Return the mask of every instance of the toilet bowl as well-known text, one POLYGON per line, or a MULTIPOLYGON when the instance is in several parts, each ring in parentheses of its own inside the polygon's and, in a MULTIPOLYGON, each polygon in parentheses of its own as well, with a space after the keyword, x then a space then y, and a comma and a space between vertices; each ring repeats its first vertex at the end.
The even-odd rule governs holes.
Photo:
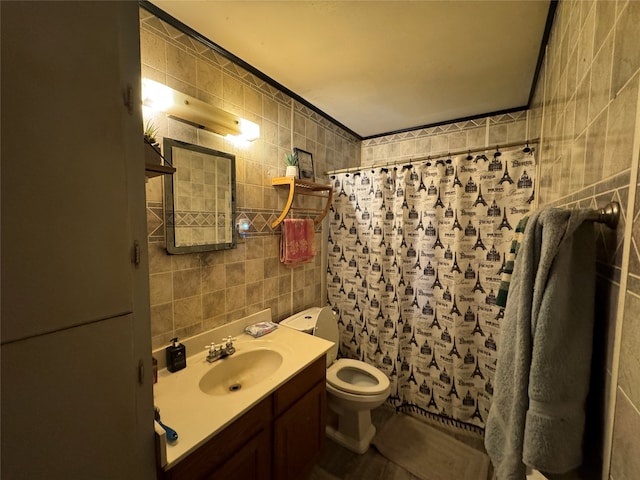
POLYGON ((281 325, 311 334, 333 342, 334 346, 327 352, 327 370, 326 374, 327 392, 327 402, 329 409, 338 416, 337 428, 327 424, 326 430, 327 436, 339 444, 359 454, 366 452, 375 434, 376 430, 371 421, 371 410, 382 404, 388 396, 390 391, 389 379, 382 371, 362 361, 350 359, 336 359, 339 341, 339 331, 334 312, 328 307, 312 307, 281 321, 281 325))

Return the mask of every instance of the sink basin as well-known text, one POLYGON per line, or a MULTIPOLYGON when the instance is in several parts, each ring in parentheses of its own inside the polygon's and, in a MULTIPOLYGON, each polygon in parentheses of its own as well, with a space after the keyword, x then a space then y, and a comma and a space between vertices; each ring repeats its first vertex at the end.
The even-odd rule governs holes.
POLYGON ((279 352, 268 349, 257 349, 244 352, 239 352, 229 357, 214 362, 210 370, 202 376, 199 385, 200 390, 207 394, 219 396, 232 394, 238 391, 255 386, 265 380, 281 366, 283 358, 279 352))

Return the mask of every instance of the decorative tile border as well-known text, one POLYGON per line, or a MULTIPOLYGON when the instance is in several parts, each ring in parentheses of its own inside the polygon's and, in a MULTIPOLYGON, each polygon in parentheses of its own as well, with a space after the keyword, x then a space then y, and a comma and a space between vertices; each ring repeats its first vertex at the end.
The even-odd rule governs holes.
POLYGON ((511 123, 526 119, 527 111, 525 110, 519 110, 521 111, 512 112, 496 115, 489 117, 489 121, 491 125, 503 124, 507 123, 511 123))
POLYGON ((176 226, 183 227, 208 227, 219 226, 224 227, 226 224, 226 215, 220 214, 217 216, 211 212, 176 211, 174 214, 176 226))
MULTIPOLYGON (((246 224, 247 228, 240 235, 244 237, 271 236, 275 236, 280 235, 281 228, 278 226, 274 229, 271 228, 271 223, 277 219, 281 213, 281 210, 259 209, 250 209, 240 208, 237 212, 236 224, 246 224)), ((306 212, 303 210, 297 210, 294 218, 307 218, 315 216, 317 213, 313 211, 306 212)), ((322 229, 317 225, 316 230, 322 229)))
POLYGON ((407 140, 459 132, 472 129, 482 128, 487 127, 487 121, 492 128, 498 125, 506 125, 525 120, 527 114, 527 110, 519 110, 519 111, 467 120, 411 130, 405 132, 401 132, 385 136, 362 140, 362 147, 368 147, 394 143, 407 140))
POLYGON ((149 243, 158 242, 165 243, 165 236, 164 207, 162 202, 156 202, 148 201, 146 206, 147 214, 147 231, 148 239, 149 243))
MULTIPOLYGON (((261 209, 239 208, 236 213, 236 225, 246 225, 246 230, 241 232, 241 237, 253 237, 276 236, 280 235, 281 230, 279 226, 274 229, 271 228, 271 223, 277 219, 281 213, 281 210, 261 209)), ((164 211, 162 202, 147 202, 147 225, 148 241, 151 243, 165 243, 165 230, 164 211)), ((213 225, 215 219, 210 216, 206 219, 200 216, 190 214, 186 217, 177 220, 181 226, 201 226, 204 224, 213 225)), ((297 210, 294 218, 304 218, 313 217, 318 213, 314 211, 297 210)), ((219 218, 218 224, 225 221, 219 218)), ((315 230, 319 231, 322 227, 318 226, 315 230)))

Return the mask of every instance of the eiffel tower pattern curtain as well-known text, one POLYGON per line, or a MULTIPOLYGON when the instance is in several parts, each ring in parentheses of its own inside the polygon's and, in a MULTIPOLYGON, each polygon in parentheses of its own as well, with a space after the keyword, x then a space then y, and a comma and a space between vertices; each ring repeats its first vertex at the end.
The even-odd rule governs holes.
POLYGON ((334 198, 330 214, 327 293, 329 304, 337 311, 340 330, 340 357, 360 359, 379 368, 389 376, 392 388, 388 401, 397 407, 437 416, 451 424, 466 428, 483 428, 491 401, 503 310, 494 304, 516 224, 529 211, 534 195, 534 154, 515 150, 496 154, 490 159, 484 155, 449 158, 415 164, 332 175, 334 198))

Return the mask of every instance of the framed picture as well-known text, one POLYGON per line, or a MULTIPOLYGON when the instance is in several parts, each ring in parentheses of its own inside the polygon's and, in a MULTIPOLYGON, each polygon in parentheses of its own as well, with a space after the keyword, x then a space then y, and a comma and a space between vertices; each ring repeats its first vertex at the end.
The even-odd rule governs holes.
POLYGON ((300 180, 305 180, 315 182, 314 167, 313 162, 313 158, 311 153, 298 148, 294 148, 294 152, 296 155, 298 160, 299 176, 300 180))

